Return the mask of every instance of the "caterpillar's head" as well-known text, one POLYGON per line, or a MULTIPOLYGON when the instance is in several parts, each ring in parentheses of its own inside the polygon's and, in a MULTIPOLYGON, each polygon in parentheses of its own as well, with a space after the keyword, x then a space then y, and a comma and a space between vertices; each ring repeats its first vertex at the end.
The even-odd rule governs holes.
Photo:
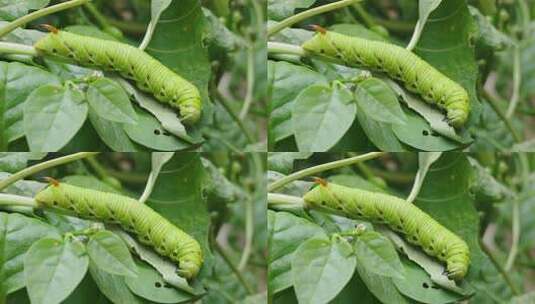
POLYGON ((182 122, 187 125, 192 125, 196 123, 200 118, 201 114, 201 103, 200 99, 193 99, 193 100, 181 104, 179 107, 181 119, 182 122))
POLYGON ((468 118, 470 110, 470 102, 469 97, 466 91, 463 89, 458 91, 458 93, 450 95, 446 101, 447 117, 449 122, 453 127, 458 128, 462 127, 466 122, 468 118))
POLYGON ((470 261, 469 249, 465 242, 457 242, 448 248, 447 267, 447 274, 449 278, 458 281, 463 279, 467 272, 470 261))
POLYGON ((191 260, 185 259, 180 262, 179 270, 179 274, 187 279, 190 279, 196 277, 200 269, 200 267, 199 263, 191 260))

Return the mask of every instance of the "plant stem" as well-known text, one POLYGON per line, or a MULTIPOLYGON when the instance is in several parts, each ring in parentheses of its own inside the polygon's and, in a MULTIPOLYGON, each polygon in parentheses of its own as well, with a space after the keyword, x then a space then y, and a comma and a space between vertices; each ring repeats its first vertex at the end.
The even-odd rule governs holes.
POLYGON ((505 124, 508 129, 516 142, 522 142, 522 139, 520 135, 512 125, 510 121, 502 111, 499 106, 499 101, 493 96, 484 90, 483 91, 483 97, 488 100, 490 105, 505 124))
POLYGON ((520 293, 509 276, 509 275, 504 269, 501 265, 496 259, 496 258, 491 252, 487 245, 483 242, 480 241, 480 246, 484 252, 485 252, 504 279, 506 283, 511 290, 514 295, 519 295, 520 293))
POLYGON ((233 263, 228 255, 217 241, 213 243, 216 250, 231 269, 238 279, 239 281, 242 285, 247 291, 250 295, 254 294, 254 290, 253 289, 247 282, 240 271, 238 269, 233 263))
POLYGON ((5 42, 0 42, 0 53, 5 53, 23 55, 37 56, 37 52, 35 48, 34 47, 21 44, 5 42))
MULTIPOLYGON (((245 218, 245 243, 242 255, 239 263, 238 270, 243 271, 247 265, 251 256, 253 248, 253 244, 255 233, 255 209, 254 198, 256 197, 256 193, 259 191, 264 195, 264 188, 260 186, 261 190, 257 187, 252 197, 248 199, 246 203, 245 218)), ((263 166, 262 161, 258 153, 253 153, 250 159, 250 163, 252 168, 254 168, 255 177, 257 185, 264 185, 265 183, 264 170, 263 166)))
POLYGON ((36 208, 37 207, 37 203, 33 198, 29 197, 22 196, 9 194, 0 193, 0 206, 19 206, 36 208))
POLYGON ((268 193, 267 199, 268 203, 268 205, 274 206, 279 205, 294 205, 303 208, 305 207, 305 201, 300 197, 276 193, 268 193))
POLYGON ((505 271, 509 272, 512 268, 518 252, 518 247, 520 232, 520 217, 519 204, 517 199, 514 199, 512 206, 512 215, 513 219, 512 222, 512 242, 505 266, 505 271))
POLYGON ((110 27, 110 25, 107 20, 98 10, 93 3, 88 2, 84 4, 84 8, 86 9, 96 22, 100 28, 105 29, 110 27))
POLYGON ((285 43, 273 42, 268 42, 268 53, 281 54, 288 54, 300 56, 302 57, 306 56, 306 52, 302 47, 290 44, 285 43))
POLYGON ((85 160, 95 172, 97 176, 101 179, 103 179, 109 176, 108 172, 106 170, 98 161, 95 157, 96 156, 91 156, 85 159, 85 160))
POLYGON ((111 19, 107 21, 113 26, 119 29, 124 33, 135 36, 142 36, 145 32, 147 25, 142 23, 131 21, 126 21, 111 19))
POLYGON ((400 34, 407 34, 412 32, 415 26, 415 23, 408 22, 404 21, 395 20, 381 19, 376 19, 376 21, 379 25, 383 26, 389 30, 390 31, 400 34))
POLYGON ((53 167, 88 157, 94 155, 98 154, 98 152, 79 152, 81 153, 76 153, 40 163, 22 170, 16 173, 1 181, 0 182, 0 191, 12 184, 20 180, 44 170, 53 167))
POLYGON ((241 111, 239 116, 240 120, 244 120, 248 113, 254 97, 255 75, 255 53, 254 46, 251 42, 247 49, 247 91, 244 103, 241 111))
POLYGON ((342 0, 340 1, 313 8, 292 16, 288 18, 269 28, 268 29, 267 37, 270 37, 277 33, 285 28, 292 26, 294 24, 314 16, 331 11, 345 7, 362 0, 342 0))
POLYGON ((369 28, 376 25, 374 18, 369 15, 365 10, 360 3, 354 3, 353 6, 359 16, 362 20, 365 25, 369 28))
POLYGON ((11 22, 1 29, 0 30, 0 37, 2 37, 19 27, 20 27, 30 22, 45 16, 64 10, 68 9, 85 4, 91 0, 72 0, 66 2, 44 8, 31 13, 26 15, 11 22))
POLYGON ((513 90, 510 103, 509 102, 509 107, 506 115, 507 119, 511 119, 511 118, 514 113, 519 101, 520 97, 520 90, 521 80, 520 53, 520 49, 518 45, 515 44, 513 54, 513 90))
POLYGON ((294 173, 284 177, 268 185, 268 192, 271 192, 281 188, 290 183, 296 180, 315 174, 325 171, 334 169, 354 164, 359 162, 377 158, 386 154, 385 152, 373 152, 357 156, 316 166, 305 169, 294 173))
POLYGON ((245 202, 245 243, 240 260, 238 267, 238 271, 243 271, 247 265, 249 259, 252 252, 252 247, 254 235, 254 205, 253 199, 252 197, 245 202))
POLYGON ((242 120, 240 120, 238 116, 232 109, 228 103, 227 98, 221 94, 217 88, 214 88, 213 93, 216 95, 217 99, 229 114, 231 117, 237 124, 240 129, 247 139, 249 143, 254 143, 255 141, 252 134, 251 134, 245 126, 242 120))

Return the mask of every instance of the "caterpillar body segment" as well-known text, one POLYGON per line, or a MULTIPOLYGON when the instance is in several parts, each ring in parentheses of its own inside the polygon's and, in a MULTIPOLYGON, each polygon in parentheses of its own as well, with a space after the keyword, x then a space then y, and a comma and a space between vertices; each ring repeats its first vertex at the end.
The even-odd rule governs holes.
POLYGON ((446 270, 449 278, 460 281, 467 273, 470 261, 470 253, 467 244, 459 237, 414 205, 396 197, 380 193, 376 193, 325 182, 315 187, 304 196, 305 203, 308 207, 343 216, 387 225, 393 230, 403 234, 407 241, 422 248, 427 254, 433 256, 446 263, 446 270))
POLYGON ((40 207, 63 210, 83 218, 118 224, 124 229, 135 234, 140 242, 151 247, 161 255, 167 257, 178 264, 179 273, 186 278, 191 279, 197 275, 203 262, 203 255, 199 243, 193 238, 180 229, 149 207, 125 196, 78 187, 63 183, 57 183, 49 186, 36 195, 35 199, 40 207))
POLYGON ((419 95, 428 103, 434 104, 446 112, 449 123, 456 128, 463 126, 468 118, 470 110, 470 100, 467 92, 462 86, 450 79, 432 66, 413 53, 401 47, 388 43, 353 37, 321 29, 312 38, 305 42, 302 46, 308 53, 319 56, 324 56, 338 60, 349 66, 358 66, 385 73, 390 77, 403 83, 408 90, 419 95))
POLYGON ((197 88, 192 84, 174 72, 146 53, 132 46, 122 43, 73 34, 65 31, 56 30, 41 38, 34 46, 40 55, 54 57, 69 62, 73 62, 82 66, 97 68, 106 71, 112 71, 117 72, 125 78, 135 81, 137 87, 143 91, 152 93, 156 99, 178 109, 182 120, 186 124, 193 124, 200 119, 202 108, 201 97, 197 88))

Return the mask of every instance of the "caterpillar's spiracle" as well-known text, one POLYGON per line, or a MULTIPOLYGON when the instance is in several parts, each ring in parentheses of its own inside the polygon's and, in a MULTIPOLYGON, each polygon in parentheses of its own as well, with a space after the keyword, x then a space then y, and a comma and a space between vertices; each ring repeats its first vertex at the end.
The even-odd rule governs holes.
POLYGON ((151 246, 160 254, 169 258, 173 261, 178 263, 178 273, 188 279, 196 277, 203 262, 203 255, 199 243, 193 238, 180 229, 149 207, 125 196, 83 188, 63 183, 55 182, 37 194, 34 198, 40 207, 63 210, 86 219, 98 220, 108 223, 118 224, 124 229, 135 234, 141 243, 151 246))
POLYGON ((470 261, 470 253, 467 244, 458 236, 440 224, 427 214, 415 206, 399 198, 381 193, 375 193, 322 181, 317 186, 304 195, 304 199, 307 206, 312 208, 351 218, 367 220, 371 222, 385 224, 394 230, 404 235, 408 242, 420 246, 428 254, 446 262, 446 269, 449 279, 460 280, 466 275, 470 261))
POLYGON ((419 94, 426 102, 436 105, 447 112, 448 122, 457 129, 466 123, 470 110, 470 102, 468 94, 462 86, 450 79, 413 53, 401 47, 387 43, 348 36, 326 30, 316 26, 317 33, 302 45, 305 51, 313 55, 327 57, 340 61, 349 66, 358 66, 385 73, 390 77, 402 82, 409 91, 419 94))
POLYGON ((174 72, 146 53, 132 46, 122 43, 83 36, 52 28, 51 32, 36 42, 34 46, 40 55, 54 57, 69 62, 73 62, 82 66, 117 72, 124 77, 133 80, 138 88, 154 95, 159 101, 167 103, 171 106, 179 109, 181 120, 186 124, 190 125, 199 120, 202 108, 201 97, 197 88, 192 84, 174 72))

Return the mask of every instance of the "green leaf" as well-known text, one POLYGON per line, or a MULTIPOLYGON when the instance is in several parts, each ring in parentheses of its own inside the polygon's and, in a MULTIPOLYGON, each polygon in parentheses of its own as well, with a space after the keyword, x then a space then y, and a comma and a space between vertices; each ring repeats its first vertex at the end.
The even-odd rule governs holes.
POLYGON ((487 204, 490 203, 501 202, 507 199, 513 199, 514 195, 514 192, 494 177, 491 172, 490 168, 484 167, 474 158, 469 158, 474 174, 470 188, 470 192, 474 197, 476 201, 487 204))
POLYGON ((51 0, 0 0, 0 18, 6 20, 11 21, 24 15, 28 13, 28 11, 33 10, 40 9, 48 5, 51 0))
POLYGON ((293 15, 295 10, 299 8, 307 8, 314 4, 317 0, 293 0, 289 1, 273 0, 268 0, 267 9, 268 7, 268 15, 269 19, 276 20, 281 20, 293 15))
POLYGON ((406 110, 408 121, 406 125, 393 125, 392 127, 395 134, 399 140, 412 147, 425 151, 447 151, 461 148, 461 146, 457 143, 441 136, 431 129, 425 120, 410 110, 406 110))
POLYGON ((437 304, 456 303, 466 297, 438 287, 431 281, 428 275, 424 272, 415 264, 403 258, 403 265, 405 269, 406 279, 393 279, 393 281, 399 291, 403 294, 419 302, 433 304, 437 304))
POLYGON ((135 296, 129 289, 124 281, 125 277, 111 274, 102 270, 97 266, 90 262, 89 269, 91 276, 95 282, 99 289, 108 299, 114 303, 142 304, 146 302, 135 296))
POLYGON ((0 153, 0 171, 8 172, 13 173, 22 169, 26 168, 28 161, 33 160, 39 160, 46 156, 46 153, 32 152, 21 152, 19 153, 0 153))
POLYGON ((139 270, 139 274, 136 278, 130 277, 126 277, 125 282, 129 289, 135 294, 149 300, 159 303, 178 303, 189 302, 193 299, 191 295, 171 287, 162 279, 161 275, 152 268, 144 263, 137 263, 137 267, 139 270))
POLYGON ((354 272, 356 264, 356 259, 350 244, 344 239, 340 237, 334 237, 330 240, 313 238, 308 240, 299 246, 294 255, 292 261, 292 273, 294 284, 294 288, 298 301, 303 304, 310 303, 327 303, 337 295, 345 286, 350 280, 354 272))
POLYGON ((133 141, 149 148, 161 151, 173 151, 182 150, 190 148, 190 144, 183 141, 165 131, 157 120, 149 114, 141 110, 137 110, 139 121, 136 125, 128 124, 122 125, 126 133, 133 141))
POLYGON ((91 108, 101 117, 107 120, 122 123, 133 124, 137 124, 137 114, 132 106, 128 96, 122 88, 112 80, 107 78, 99 78, 99 79, 89 84, 87 95, 87 99, 91 108))
POLYGON ((32 91, 41 86, 47 84, 59 84, 60 82, 57 76, 39 68, 27 66, 23 64, 15 62, 10 63, 4 62, 0 62, 0 96, 2 96, 2 103, 0 103, 0 150, 6 150, 7 143, 11 142, 24 136, 23 117, 23 110, 25 101, 32 91))
POLYGON ((342 84, 335 81, 331 87, 323 85, 312 85, 302 91, 296 99, 292 113, 292 122, 296 140, 299 151, 308 152, 325 152, 334 146, 344 135, 349 129, 354 121, 357 109, 350 91, 342 84))
POLYGON ((24 269, 26 284, 29 296, 33 304, 51 304, 60 303, 69 296, 83 279, 88 268, 89 260, 86 254, 84 245, 78 241, 64 241, 56 239, 47 238, 43 238, 32 245, 24 258, 24 269))
POLYGON ((364 266, 369 272, 384 276, 403 279, 405 271, 396 251, 389 240, 377 232, 371 231, 365 231, 357 237, 354 247, 358 263, 364 266))
POLYGON ((327 79, 321 74, 302 66, 292 64, 282 61, 280 62, 268 61, 268 82, 270 86, 269 90, 270 94, 270 112, 269 132, 270 140, 277 142, 294 134, 291 120, 293 107, 296 98, 302 90, 314 84, 327 84, 327 79))
POLYGON ((357 111, 357 115, 358 121, 363 130, 365 134, 373 144, 383 151, 396 152, 402 152, 406 150, 402 144, 398 139, 392 129, 392 125, 390 124, 377 121, 369 117, 362 111, 357 111))
POLYGON ((368 271, 366 267, 358 262, 356 267, 359 275, 362 280, 367 287, 370 292, 382 303, 387 304, 407 304, 412 303, 406 298, 398 291, 393 283, 391 278, 377 275, 368 271))
POLYGON ((84 100, 84 96, 79 90, 53 85, 44 85, 34 91, 28 97, 24 106, 24 128, 29 146, 31 151, 41 151, 54 152, 59 150, 69 142, 83 125, 86 119, 88 111, 88 107, 84 100))
POLYGON ((41 221, 15 213, 9 214, 0 212, 0 262, 0 279, 0 290, 5 290, 8 294, 16 291, 25 286, 24 277, 24 267, 23 262, 24 256, 32 244, 42 238, 59 238, 60 236, 57 230, 53 227, 41 221))
POLYGON ((96 132, 97 132, 103 142, 114 151, 119 152, 135 152, 139 150, 139 149, 130 139, 124 130, 123 124, 111 121, 104 119, 97 114, 96 114, 94 110, 90 108, 89 111, 89 119, 96 132))
POLYGON ((268 235, 269 253, 268 257, 269 267, 268 277, 269 291, 274 294, 292 286, 291 267, 291 262, 295 251, 303 241, 313 237, 318 238, 326 238, 327 236, 321 227, 309 221, 286 212, 274 212, 268 209, 268 235))
POLYGON ((295 160, 301 160, 309 158, 313 153, 309 152, 278 152, 276 153, 269 153, 268 158, 269 170, 276 171, 284 174, 288 174, 292 172, 295 160))
POLYGON ((92 261, 99 267, 112 274, 135 277, 137 276, 137 268, 128 249, 123 241, 116 235, 109 231, 100 231, 93 235, 92 235, 87 245, 87 251, 92 261))
POLYGON ((358 84, 355 91, 355 97, 359 110, 364 112, 368 116, 373 119, 384 123, 406 125, 407 119, 398 101, 397 97, 387 84, 376 78, 368 78, 358 84))

